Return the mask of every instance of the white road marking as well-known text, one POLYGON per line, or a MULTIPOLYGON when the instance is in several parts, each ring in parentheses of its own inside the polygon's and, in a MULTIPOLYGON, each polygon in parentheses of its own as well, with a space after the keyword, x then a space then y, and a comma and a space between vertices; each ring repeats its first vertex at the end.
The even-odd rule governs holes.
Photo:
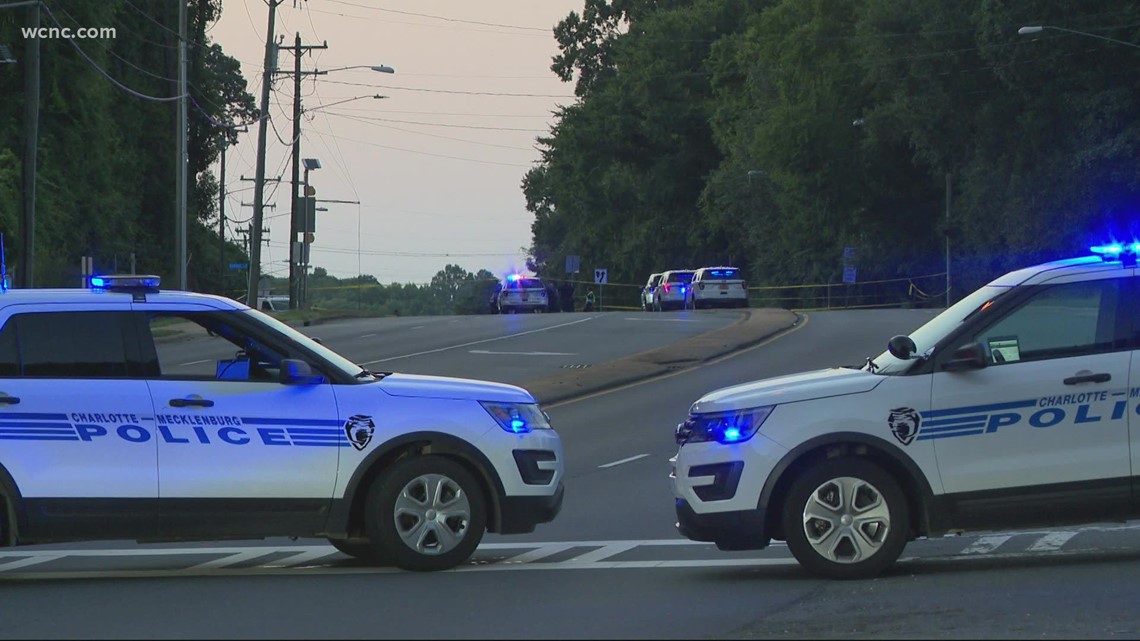
POLYGON ((567 356, 578 355, 574 353, 548 352, 537 351, 531 352, 505 351, 477 350, 469 350, 469 353, 473 354, 492 355, 510 355, 533 356, 567 356))
POLYGON ((1028 552, 1043 552, 1054 551, 1059 549, 1078 533, 1070 530, 1069 532, 1054 532, 1046 535, 1037 540, 1034 544, 1027 549, 1028 552))
POLYGON ((365 338, 372 337, 377 335, 377 333, 372 333, 368 334, 360 336, 360 338, 365 338))
POLYGON ((613 467, 622 464, 634 461, 650 456, 650 454, 646 453, 645 454, 641 454, 598 466, 599 468, 603 469, 613 467))
POLYGON ((698 322, 698 319, 678 318, 641 318, 627 317, 623 320, 632 321, 663 322, 698 322))
MULTIPOLYGON (((411 330, 419 329, 425 327, 425 325, 422 325, 418 326, 414 326, 409 329, 413 329, 411 330)), ((454 322, 453 320, 452 322, 454 322)))
POLYGON ((64 554, 44 554, 46 555, 25 558, 0 565, 0 572, 6 572, 11 570, 48 562, 64 557, 64 554))
POLYGON ((505 561, 505 563, 516 564, 521 564, 530 563, 562 552, 578 546, 572 544, 564 543, 551 544, 511 557, 505 561))
POLYGON ((294 567, 309 563, 332 555, 339 552, 336 548, 329 547, 324 549, 305 551, 264 565, 259 567, 276 568, 294 567))
POLYGON ((617 543, 611 544, 564 561, 565 564, 574 563, 595 563, 638 547, 637 542, 633 542, 617 543))
POLYGON ((185 571, 190 572, 201 570, 214 569, 222 568, 240 563, 246 562, 263 556, 275 550, 267 550, 264 548, 253 548, 248 550, 211 560, 185 569, 185 571))
POLYGON ((1012 535, 995 535, 993 536, 983 536, 961 552, 962 555, 983 554, 987 554, 993 551, 1012 538, 1012 535))
POLYGON ((186 366, 206 363, 213 362, 213 360, 211 359, 206 359, 204 360, 200 360, 181 364, 180 366, 186 366))
POLYGON ((496 337, 454 345, 413 353, 369 361, 362 363, 363 366, 394 360, 435 353, 491 342, 503 340, 540 332, 552 330, 577 324, 595 319, 597 317, 592 316, 586 318, 548 327, 496 337))

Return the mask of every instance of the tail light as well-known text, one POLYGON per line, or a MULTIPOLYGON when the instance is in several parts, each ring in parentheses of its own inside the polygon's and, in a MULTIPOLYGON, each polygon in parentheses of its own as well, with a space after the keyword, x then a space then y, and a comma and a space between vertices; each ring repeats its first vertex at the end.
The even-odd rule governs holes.
POLYGON ((670 291, 670 286, 668 282, 667 281, 664 285, 664 289, 665 293, 669 293, 670 291))

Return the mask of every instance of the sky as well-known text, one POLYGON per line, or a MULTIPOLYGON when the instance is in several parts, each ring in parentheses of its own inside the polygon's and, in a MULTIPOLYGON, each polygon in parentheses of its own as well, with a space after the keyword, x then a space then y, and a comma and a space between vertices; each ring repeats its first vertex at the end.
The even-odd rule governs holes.
MULTIPOLYGON (((275 35, 291 47, 299 31, 303 45, 329 45, 302 56, 302 71, 329 70, 328 74, 302 76, 301 158, 318 158, 322 168, 309 173, 319 206, 310 263, 342 279, 369 273, 383 283, 426 283, 449 262, 472 272, 486 268, 499 275, 525 268, 525 248, 530 245, 533 216, 526 209, 521 184, 526 172, 540 160, 536 139, 549 133, 558 106, 574 103, 573 84, 560 81, 549 69, 558 50, 552 28, 572 11, 581 13, 585 0, 285 0, 278 6, 275 35), (334 71, 337 67, 392 66, 393 75, 359 68, 334 71), (324 203, 320 200, 357 201, 361 204, 324 203)), ((282 182, 266 184, 265 215, 269 244, 262 246, 262 273, 287 277, 293 93, 293 52, 281 49, 277 67, 289 74, 275 76, 270 97, 270 125, 267 129, 266 176, 282 182)), ((264 0, 223 0, 222 16, 208 34, 228 55, 239 60, 251 94, 260 101, 268 7, 264 0)), ((226 153, 227 214, 230 239, 253 218, 253 178, 256 174, 257 127, 252 125, 226 153)))

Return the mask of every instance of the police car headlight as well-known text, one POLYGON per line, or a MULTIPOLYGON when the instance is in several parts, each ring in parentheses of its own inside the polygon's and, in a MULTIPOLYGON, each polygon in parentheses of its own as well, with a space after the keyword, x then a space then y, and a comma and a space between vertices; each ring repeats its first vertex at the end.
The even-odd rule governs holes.
POLYGON ((552 429, 547 416, 536 404, 492 402, 480 402, 484 408, 505 431, 518 434, 530 432, 537 429, 552 429))
POLYGON ((691 415, 687 421, 678 425, 674 436, 678 444, 714 441, 724 444, 734 444, 749 440, 757 431, 771 413, 775 405, 734 411, 691 415))

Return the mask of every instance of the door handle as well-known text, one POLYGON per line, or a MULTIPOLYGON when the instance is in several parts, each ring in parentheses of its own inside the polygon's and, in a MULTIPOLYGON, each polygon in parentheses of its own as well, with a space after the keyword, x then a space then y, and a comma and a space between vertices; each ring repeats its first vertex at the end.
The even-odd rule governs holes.
POLYGON ((214 406, 214 402, 212 400, 197 398, 176 398, 169 401, 169 405, 173 407, 185 407, 189 406, 206 407, 210 407, 214 406))
POLYGON ((1065 385, 1075 385, 1083 383, 1102 383, 1110 381, 1112 376, 1108 373, 1099 373, 1069 377, 1062 380, 1065 385))
POLYGON ((20 397, 6 396, 0 396, 0 404, 14 405, 20 402, 20 397))

